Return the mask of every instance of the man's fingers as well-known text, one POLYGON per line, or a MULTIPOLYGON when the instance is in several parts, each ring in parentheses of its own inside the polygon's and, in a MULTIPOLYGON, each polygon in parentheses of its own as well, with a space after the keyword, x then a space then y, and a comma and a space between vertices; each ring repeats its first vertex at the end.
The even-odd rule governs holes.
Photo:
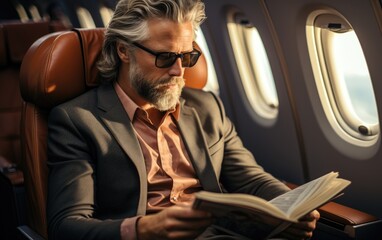
POLYGON ((316 227, 316 223, 317 221, 320 217, 320 215, 318 211, 315 210, 300 219, 300 222, 292 224, 289 228, 284 231, 282 235, 288 239, 302 239, 300 240, 312 238, 311 237, 313 236, 313 231, 316 227))
POLYGON ((301 218, 300 221, 311 221, 315 220, 317 221, 320 217, 320 213, 316 210, 313 211, 306 215, 301 218))

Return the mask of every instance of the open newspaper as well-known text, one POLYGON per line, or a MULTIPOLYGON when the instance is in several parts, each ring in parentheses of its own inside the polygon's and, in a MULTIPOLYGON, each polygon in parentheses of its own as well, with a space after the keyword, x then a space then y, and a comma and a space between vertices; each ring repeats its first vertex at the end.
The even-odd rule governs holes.
POLYGON ((257 221, 261 221, 259 216, 265 215, 264 221, 269 221, 269 217, 281 220, 288 223, 296 222, 303 216, 315 209, 323 205, 332 199, 340 195, 344 189, 350 184, 350 181, 338 177, 339 173, 334 172, 329 173, 302 185, 269 201, 263 199, 249 194, 233 193, 217 193, 202 191, 195 194, 195 199, 193 204, 193 208, 209 211, 218 217, 230 215, 238 215, 236 216, 251 218, 257 221))

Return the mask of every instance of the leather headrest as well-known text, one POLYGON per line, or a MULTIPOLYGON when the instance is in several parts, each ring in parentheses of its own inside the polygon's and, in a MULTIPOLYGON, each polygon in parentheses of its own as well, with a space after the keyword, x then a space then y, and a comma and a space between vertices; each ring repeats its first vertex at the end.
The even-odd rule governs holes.
MULTIPOLYGON (((76 29, 69 31, 54 33, 45 36, 36 41, 30 48, 24 57, 21 67, 20 74, 21 81, 20 84, 22 96, 25 101, 33 103, 40 107, 49 109, 56 105, 71 99, 81 94, 91 87, 97 86, 99 83, 96 63, 100 55, 104 36, 105 28, 97 28, 95 29, 76 29)), ((185 72, 186 86, 194 88, 203 88, 207 80, 207 68, 206 61, 203 54, 196 65, 192 68, 187 68, 185 72)))
MULTIPOLYGON (((203 89, 207 83, 208 75, 207 63, 204 54, 202 54, 199 59, 197 63, 191 68, 186 68, 184 75, 185 83, 186 87, 199 89, 203 89)), ((201 51, 200 47, 195 42, 195 47, 199 50, 201 51)))
POLYGON ((68 100, 86 91, 85 74, 81 44, 77 33, 73 31, 62 32, 54 33, 45 36, 36 41, 27 52, 22 63, 20 71, 20 87, 22 96, 25 101, 34 103, 36 105, 45 108, 50 108, 58 104, 68 100))

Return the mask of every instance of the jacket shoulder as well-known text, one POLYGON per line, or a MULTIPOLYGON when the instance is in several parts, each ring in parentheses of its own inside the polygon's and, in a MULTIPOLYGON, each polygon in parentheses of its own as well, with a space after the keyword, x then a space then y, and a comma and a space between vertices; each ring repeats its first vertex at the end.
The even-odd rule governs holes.
POLYGON ((185 101, 184 105, 195 109, 199 114, 208 116, 210 115, 215 117, 219 116, 222 120, 225 116, 225 112, 223 104, 218 96, 211 92, 204 91, 204 90, 188 88, 184 88, 182 93, 182 97, 185 101))
POLYGON ((216 103, 217 97, 211 92, 207 92, 199 89, 185 88, 184 88, 182 93, 182 97, 185 101, 186 99, 186 105, 193 105, 201 107, 212 103, 215 102, 216 105, 216 103))

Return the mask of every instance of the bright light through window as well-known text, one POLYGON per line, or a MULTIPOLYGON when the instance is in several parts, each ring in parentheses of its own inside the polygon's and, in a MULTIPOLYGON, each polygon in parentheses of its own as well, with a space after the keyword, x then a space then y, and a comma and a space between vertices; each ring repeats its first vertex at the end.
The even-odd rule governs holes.
POLYGON ((378 124, 378 117, 375 99, 367 65, 358 39, 354 31, 349 31, 345 33, 334 33, 332 49, 333 53, 332 55, 333 59, 334 67, 337 68, 339 85, 346 89, 345 93, 346 93, 347 102, 350 102, 350 106, 354 111, 358 118, 367 124, 378 124))
POLYGON ((248 53, 252 62, 252 63, 259 88, 259 92, 268 106, 277 107, 279 106, 277 94, 275 87, 274 80, 271 68, 269 63, 267 54, 261 38, 257 29, 253 27, 251 28, 247 28, 246 41, 248 45, 248 53))
POLYGON ((79 21, 82 28, 94 28, 96 27, 92 17, 89 11, 86 9, 82 7, 78 7, 76 10, 79 21))
POLYGON ((270 126, 274 123, 278 113, 279 102, 272 72, 267 53, 260 34, 255 26, 250 23, 239 15, 236 16, 233 14, 228 17, 227 26, 238 71, 240 75, 240 80, 249 103, 253 110, 253 115, 257 121, 265 126, 270 126))
POLYGON ((309 52, 316 85, 323 109, 331 125, 336 133, 347 142, 360 146, 371 146, 377 141, 380 131, 378 114, 374 91, 365 56, 363 52, 362 47, 355 31, 351 25, 342 15, 337 12, 328 10, 326 11, 317 11, 312 13, 307 22, 307 36, 309 52))

